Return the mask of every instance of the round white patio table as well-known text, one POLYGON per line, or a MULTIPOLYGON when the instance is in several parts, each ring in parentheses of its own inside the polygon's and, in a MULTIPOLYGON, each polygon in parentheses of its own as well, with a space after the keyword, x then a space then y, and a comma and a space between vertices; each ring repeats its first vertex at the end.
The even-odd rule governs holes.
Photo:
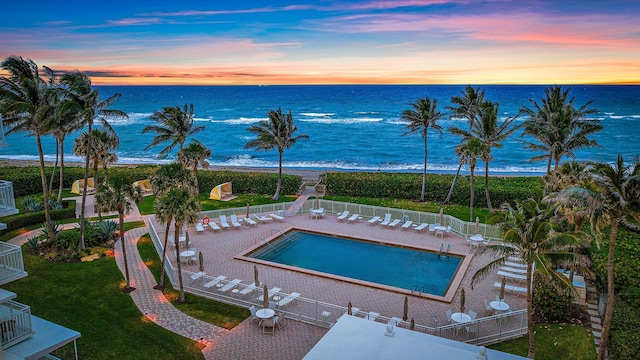
POLYGON ((458 312, 451 315, 452 322, 453 321, 457 323, 464 323, 471 322, 472 319, 471 318, 468 314, 458 312))
POLYGON ((483 241, 483 236, 480 234, 476 234, 472 236, 469 239, 473 241, 479 242, 483 241))
POLYGON ((182 251, 180 254, 181 262, 183 258, 186 258, 188 264, 190 261, 191 257, 195 256, 195 251, 189 250, 185 251, 182 251))
POLYGON ((437 225, 439 226, 434 226, 434 230, 438 231, 438 230, 442 231, 446 231, 447 228, 445 226, 437 225))
POLYGON ((271 318, 275 315, 275 311, 272 309, 264 308, 256 311, 256 316, 261 319, 267 319, 271 318))
POLYGON ((491 308, 493 308, 498 313, 500 313, 509 310, 509 305, 506 303, 502 301, 493 301, 489 304, 491 308))

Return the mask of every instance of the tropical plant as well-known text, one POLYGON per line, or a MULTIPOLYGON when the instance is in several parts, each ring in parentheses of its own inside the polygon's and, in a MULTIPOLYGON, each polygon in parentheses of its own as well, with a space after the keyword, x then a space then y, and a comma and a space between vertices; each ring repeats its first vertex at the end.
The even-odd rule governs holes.
POLYGON ((486 151, 483 143, 479 140, 475 138, 472 138, 456 147, 456 153, 461 160, 461 164, 463 161, 469 164, 470 172, 470 221, 473 221, 473 208, 475 197, 475 180, 474 173, 478 158, 481 158, 486 151))
POLYGON ((581 239, 574 234, 560 232, 558 225, 559 219, 555 216, 557 205, 533 199, 529 199, 522 202, 516 201, 514 207, 507 203, 502 206, 502 212, 498 212, 490 219, 490 223, 496 224, 504 229, 503 243, 486 245, 483 249, 498 254, 496 258, 474 273, 472 280, 472 285, 502 265, 512 257, 519 257, 527 266, 526 271, 527 321, 529 341, 528 358, 535 358, 535 348, 533 328, 533 289, 531 285, 534 272, 538 273, 565 289, 571 286, 568 278, 554 270, 554 266, 573 261, 576 255, 571 249, 581 243, 581 239))
POLYGON ((516 117, 511 117, 506 119, 500 124, 498 123, 499 119, 499 104, 485 100, 481 105, 472 121, 471 131, 466 131, 456 127, 449 128, 449 132, 456 135, 462 136, 464 140, 475 138, 481 141, 484 146, 485 153, 481 156, 485 164, 485 190, 487 205, 490 211, 493 211, 489 189, 489 163, 492 159, 491 148, 502 148, 502 142, 512 134, 517 128, 511 126, 516 117))
MULTIPOLYGON (((89 151, 90 165, 93 169, 94 184, 98 184, 101 182, 98 177, 98 170, 100 166, 106 167, 106 165, 113 163, 113 158, 118 159, 112 151, 115 151, 118 145, 117 139, 111 134, 109 132, 94 128, 90 137, 88 132, 81 133, 74 141, 74 147, 73 151, 76 155, 85 157, 89 151), (88 144, 90 140, 92 144, 88 144)), ((106 176, 106 168, 105 170, 105 178, 106 176)))
POLYGON ((0 66, 9 75, 0 77, 0 112, 3 122, 9 126, 8 134, 24 131, 35 137, 39 160, 41 182, 44 202, 45 220, 49 237, 55 240, 55 235, 52 225, 50 210, 48 206, 49 202, 49 191, 45 172, 44 155, 42 145, 41 136, 46 133, 47 123, 51 118, 54 110, 48 101, 51 91, 51 87, 40 76, 38 67, 35 62, 12 55, 3 61, 0 66))
POLYGON ((562 190, 556 198, 558 202, 583 214, 589 214, 592 231, 599 246, 600 240, 600 226, 610 226, 609 235, 609 248, 607 258, 607 301, 598 358, 603 359, 607 351, 615 298, 615 288, 614 265, 616 241, 619 227, 626 228, 636 232, 640 231, 640 163, 637 156, 631 164, 627 165, 619 154, 616 163, 612 165, 604 162, 591 163, 589 170, 594 186, 573 187, 562 190))
POLYGON ((101 244, 102 244, 114 239, 116 232, 118 229, 118 224, 113 221, 108 220, 102 221, 95 222, 91 224, 94 228, 94 235, 96 240, 101 244))
POLYGON ((158 125, 149 125, 142 129, 142 133, 152 132, 156 133, 151 142, 145 149, 148 149, 163 143, 169 142, 169 144, 159 152, 158 158, 165 158, 177 144, 178 148, 178 153, 182 152, 184 144, 189 136, 192 136, 199 132, 204 130, 204 126, 195 126, 193 118, 194 114, 194 106, 185 104, 182 109, 178 106, 172 107, 165 107, 160 111, 154 112, 150 119, 158 123, 158 125))
POLYGON ((462 93, 461 96, 452 96, 450 102, 455 106, 447 106, 447 110, 452 111, 452 117, 457 118, 463 118, 467 120, 469 124, 469 132, 473 129, 474 121, 484 100, 485 91, 478 88, 475 89, 468 85, 462 93))
POLYGON ((268 120, 261 121, 256 125, 250 126, 248 130, 257 135, 257 138, 246 143, 244 147, 247 149, 254 148, 252 149, 267 151, 277 149, 279 154, 279 168, 277 185, 275 194, 271 199, 278 200, 281 187, 282 177, 282 162, 284 150, 288 149, 301 139, 307 139, 310 137, 306 134, 301 134, 294 136, 297 129, 290 110, 286 115, 282 113, 281 107, 276 110, 272 110, 268 112, 268 120))
POLYGON ((437 109, 438 100, 434 98, 433 101, 427 97, 423 99, 418 99, 411 105, 414 109, 403 110, 401 117, 403 120, 410 121, 407 125, 407 130, 403 135, 420 132, 423 142, 424 149, 422 186, 421 190, 420 201, 425 201, 425 196, 426 175, 428 152, 428 146, 427 142, 428 128, 430 127, 441 135, 442 135, 442 127, 436 122, 443 116, 437 109))
POLYGON ((140 202, 142 198, 139 187, 134 187, 124 176, 112 176, 109 180, 101 185, 96 196, 96 202, 108 209, 114 209, 118 211, 119 217, 119 232, 125 270, 125 275, 126 285, 122 292, 128 293, 134 290, 130 285, 130 281, 127 256, 125 242, 124 215, 132 209, 135 203, 140 202))
MULTIPOLYGON (((78 112, 79 126, 87 125, 87 132, 88 136, 86 144, 92 146, 93 142, 91 138, 93 133, 93 125, 96 120, 100 123, 103 129, 113 136, 116 142, 115 146, 117 149, 118 138, 108 121, 110 119, 124 119, 128 118, 127 114, 119 110, 109 109, 122 95, 116 94, 104 100, 102 100, 98 89, 93 89, 91 83, 91 79, 86 75, 78 71, 74 71, 63 76, 60 81, 65 88, 65 96, 70 102, 73 108, 78 112)), ((89 169, 91 150, 88 148, 85 154, 84 185, 82 193, 82 197, 81 212, 80 216, 81 220, 85 220, 85 211, 89 169)), ((85 221, 80 221, 80 233, 81 237, 79 245, 81 249, 85 248, 84 233, 84 227, 85 221)))
POLYGON ((201 209, 201 203, 199 195, 198 172, 198 167, 208 168, 209 164, 207 160, 211 155, 211 151, 204 145, 196 141, 193 141, 178 154, 178 160, 188 168, 192 168, 193 172, 193 177, 195 182, 194 189, 194 193, 198 200, 198 205, 201 209))
POLYGON ((40 237, 38 236, 35 236, 28 238, 26 243, 29 248, 32 249, 36 249, 39 247, 40 243, 40 237))
POLYGON ((27 213, 34 212, 43 211, 44 207, 43 203, 37 201, 34 197, 30 196, 28 196, 23 198, 22 203, 23 210, 27 213))
POLYGON ((565 162, 550 172, 550 173, 543 176, 543 183, 546 190, 550 192, 558 192, 566 188, 580 186, 589 180, 588 167, 586 163, 579 162, 575 160, 565 162))
POLYGON ((530 99, 532 107, 522 107, 520 113, 530 117, 521 124, 524 130, 522 136, 531 135, 535 141, 523 141, 526 149, 543 152, 543 154, 532 158, 531 161, 547 160, 547 174, 551 173, 551 164, 555 159, 555 169, 559 165, 561 158, 567 156, 575 159, 574 151, 580 149, 599 146, 596 141, 587 137, 600 130, 604 127, 596 120, 587 118, 588 115, 595 114, 597 110, 589 108, 593 101, 588 102, 577 108, 574 104, 575 98, 568 98, 569 90, 564 90, 559 86, 551 86, 545 90, 545 96, 539 104, 536 100, 530 99))

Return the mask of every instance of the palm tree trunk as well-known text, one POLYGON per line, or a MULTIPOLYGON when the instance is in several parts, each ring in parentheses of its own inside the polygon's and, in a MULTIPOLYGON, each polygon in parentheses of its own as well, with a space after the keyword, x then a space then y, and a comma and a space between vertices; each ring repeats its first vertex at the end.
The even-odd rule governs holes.
POLYGON ((527 273, 526 277, 527 285, 527 330, 529 341, 528 358, 535 358, 535 341, 533 329, 533 289, 531 285, 532 270, 533 270, 531 263, 527 263, 527 273))
POLYGON ((461 167, 464 165, 462 164, 464 163, 460 162, 456 173, 452 182, 452 184, 448 193, 447 196, 443 202, 445 204, 447 204, 451 199, 453 193, 457 178, 458 177, 461 170, 461 167))
POLYGON ((179 242, 180 230, 183 225, 176 222, 174 225, 175 227, 175 236, 174 234, 175 244, 176 254, 178 273, 179 286, 180 296, 180 302, 185 302, 184 290, 182 276, 182 271, 180 257, 180 249, 179 242))
POLYGON ((279 169, 277 185, 276 191, 274 197, 271 199, 276 201, 279 199, 279 195, 281 187, 282 171, 282 164, 283 152, 281 151, 279 151, 279 169))
POLYGON ((56 138, 56 156, 51 176, 49 182, 49 188, 51 192, 53 188, 53 182, 56 172, 56 168, 58 163, 59 153, 59 140, 60 139, 56 138))
POLYGON ((490 196, 489 187, 489 162, 485 160, 485 177, 484 181, 485 185, 485 191, 487 203, 488 209, 489 207, 490 212, 493 212, 493 209, 490 196))
MULTIPOLYGON (((94 181, 94 186, 97 187, 98 187, 99 182, 98 179, 98 163, 97 159, 94 159, 93 169, 94 177, 93 175, 94 181)), ((102 221, 102 207, 100 206, 97 207, 98 217, 98 219, 101 223, 102 221)))
POLYGON ((614 256, 617 233, 618 223, 617 221, 613 221, 611 227, 608 258, 607 259, 607 301, 601 336, 600 345, 598 351, 598 360, 604 360, 609 346, 608 341, 609 337, 612 317, 614 309, 615 294, 614 291, 614 256))
POLYGON ((87 192, 89 168, 92 137, 92 118, 88 123, 88 131, 86 152, 85 161, 84 179, 81 209, 80 234, 80 246, 83 250, 86 248, 85 243, 84 229, 85 221, 86 194, 87 192))
POLYGON ((425 197, 426 175, 427 163, 428 150, 427 147, 427 137, 425 132, 424 143, 424 151, 423 172, 422 185, 421 192, 420 201, 423 202, 425 197))
POLYGON ((60 159, 59 180, 59 185, 57 203, 61 204, 64 179, 64 139, 60 139, 60 159))
POLYGON ((470 166, 470 222, 474 221, 473 220, 473 209, 475 193, 474 188, 474 176, 475 164, 470 166))
POLYGON ((549 175, 551 170, 552 158, 552 153, 550 152, 548 161, 547 165, 547 169, 546 174, 549 175))
POLYGON ((166 229, 165 234, 163 250, 162 259, 161 272, 159 281, 157 289, 163 290, 164 288, 165 263, 166 261, 166 251, 168 243, 168 239, 170 228, 170 226, 172 218, 170 217, 167 221, 166 229))
POLYGON ((40 166, 41 178, 43 193, 43 202, 45 214, 45 220, 49 237, 52 243, 56 243, 56 236, 51 219, 50 209, 49 204, 49 190, 47 187, 47 177, 45 171, 44 159, 41 140, 39 129, 36 129, 36 139, 39 156, 40 166))
POLYGON ((123 290, 123 292, 129 292, 132 290, 130 285, 130 281, 128 265, 125 242, 124 219, 124 211, 119 209, 119 217, 120 237, 122 248, 123 258, 125 270, 125 274, 126 286, 123 290))
POLYGON ((197 178, 198 172, 198 166, 197 163, 194 167, 193 172, 194 170, 195 183, 194 196, 195 194, 198 201, 198 209, 200 210, 202 209, 201 204, 200 194, 199 189, 198 176, 197 178))

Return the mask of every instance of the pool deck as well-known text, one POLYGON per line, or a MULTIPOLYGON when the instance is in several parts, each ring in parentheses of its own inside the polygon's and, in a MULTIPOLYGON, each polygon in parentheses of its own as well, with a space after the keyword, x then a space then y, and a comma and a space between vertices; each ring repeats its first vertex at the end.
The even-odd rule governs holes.
MULTIPOLYGON (((494 257, 488 252, 472 251, 464 239, 452 233, 439 238, 428 232, 418 232, 369 224, 366 220, 356 223, 337 220, 335 215, 328 215, 320 219, 314 219, 305 214, 288 217, 282 222, 274 222, 214 232, 208 229, 199 233, 193 228, 189 228, 190 247, 194 247, 203 253, 205 273, 211 276, 225 275, 229 279, 242 279, 242 284, 252 284, 254 277, 254 263, 236 258, 256 245, 292 228, 385 242, 438 251, 442 242, 445 248, 450 244, 452 253, 466 255, 467 269, 457 275, 445 299, 435 300, 409 294, 409 319, 414 317, 416 324, 433 326, 445 324, 446 310, 451 309, 455 312, 459 309, 460 289, 464 287, 466 295, 466 308, 477 312, 479 318, 488 315, 483 300, 493 301, 500 290, 492 285, 502 279, 494 273, 479 281, 471 289, 471 278, 474 272, 489 262, 494 257)), ((299 292, 303 297, 346 307, 349 301, 364 312, 374 311, 386 317, 402 317, 404 293, 377 288, 329 278, 316 276, 266 265, 258 265, 260 282, 270 288, 279 287, 283 293, 299 292)), ((513 311, 526 308, 525 296, 507 292, 506 301, 513 311)), ((198 262, 181 266, 185 270, 198 272, 198 262)), ((161 239, 164 235, 164 227, 156 222, 155 226, 161 239)), ((175 251, 170 256, 175 265, 175 251)))

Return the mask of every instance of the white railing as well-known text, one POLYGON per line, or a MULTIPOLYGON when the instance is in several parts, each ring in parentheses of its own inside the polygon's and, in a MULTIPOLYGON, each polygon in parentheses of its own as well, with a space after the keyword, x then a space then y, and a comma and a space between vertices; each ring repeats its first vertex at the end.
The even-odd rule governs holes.
POLYGON ((32 328, 30 308, 29 306, 11 300, 0 304, 0 325, 2 337, 2 347, 7 348, 29 337, 33 334, 32 328))
MULTIPOLYGON (((254 214, 263 214, 276 213, 281 214, 285 213, 288 208, 294 203, 292 202, 284 202, 282 203, 278 203, 259 205, 249 206, 249 213, 254 214)), ((224 215, 227 216, 235 214, 241 215, 247 213, 247 207, 239 207, 237 208, 231 208, 216 210, 205 211, 200 213, 200 217, 203 217, 205 215, 212 219, 219 218, 220 215, 224 215)))
POLYGON ((5 284, 23 277, 27 276, 27 274, 24 270, 24 264, 22 254, 21 247, 13 244, 0 241, 0 285, 5 284))
POLYGON ((12 182, 3 180, 0 180, 0 217, 16 214, 19 212, 15 205, 15 201, 13 189, 12 182))

